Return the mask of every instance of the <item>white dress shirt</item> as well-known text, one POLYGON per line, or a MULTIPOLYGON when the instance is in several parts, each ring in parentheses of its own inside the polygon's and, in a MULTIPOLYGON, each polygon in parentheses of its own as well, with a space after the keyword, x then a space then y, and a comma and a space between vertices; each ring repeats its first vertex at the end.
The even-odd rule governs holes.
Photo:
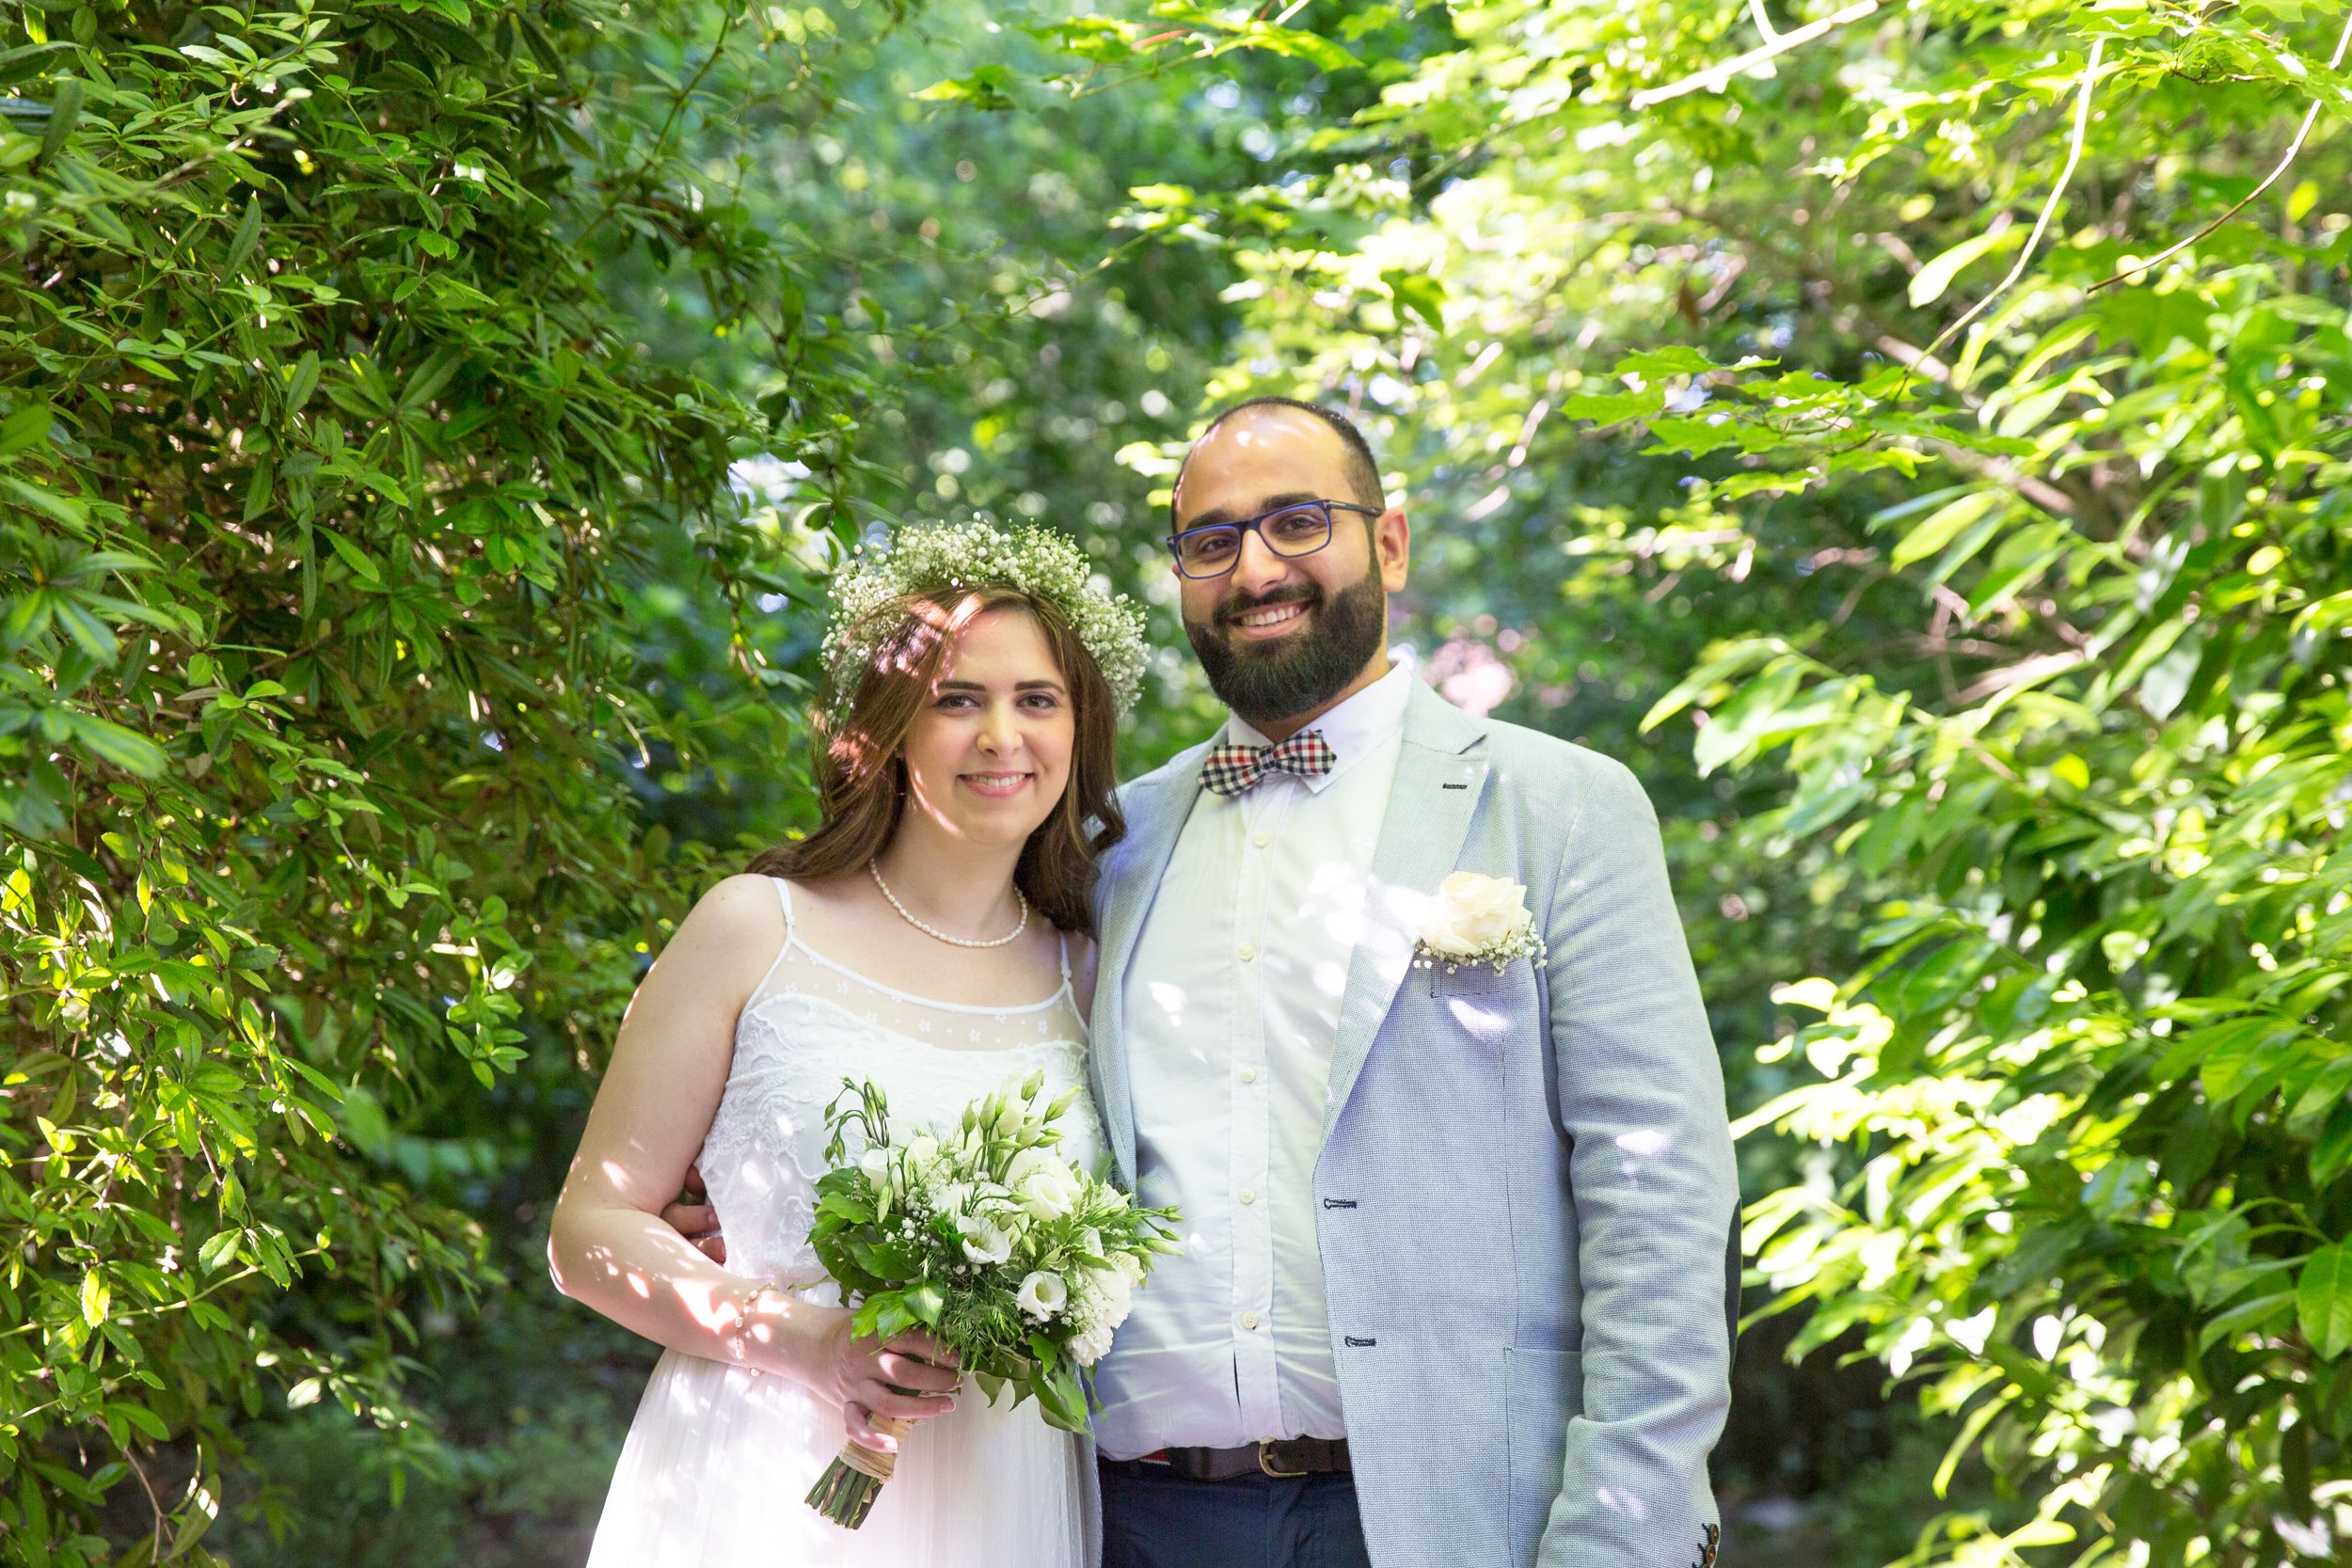
MULTIPOLYGON (((1391 794, 1413 671, 1402 656, 1386 674, 1313 723, 1337 754, 1332 771, 1312 780, 1277 771, 1238 798, 1200 791, 1145 918, 1123 985, 1124 1036, 1136 1132, 1138 1202, 1180 1207, 1184 1255, 1161 1258, 1097 1374, 1103 1453, 1131 1459, 1168 1447, 1235 1448, 1265 1439, 1346 1435, 1329 1334, 1311 1192, 1344 982, 1362 928, 1370 867, 1391 794)), ((1265 736, 1231 716, 1220 739, 1264 747, 1265 736)))

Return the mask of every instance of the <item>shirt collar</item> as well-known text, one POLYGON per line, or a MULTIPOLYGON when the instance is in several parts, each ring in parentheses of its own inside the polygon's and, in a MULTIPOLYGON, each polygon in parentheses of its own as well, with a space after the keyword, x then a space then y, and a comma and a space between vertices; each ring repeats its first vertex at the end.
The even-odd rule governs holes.
MULTIPOLYGON (((1307 728, 1319 731, 1335 753, 1334 765, 1327 773, 1301 780, 1312 793, 1320 793, 1354 763, 1402 733, 1414 672, 1411 649, 1400 646, 1391 648, 1391 668, 1383 676, 1330 709, 1307 728)), ((1232 743, 1263 748, 1275 743, 1237 715, 1229 713, 1224 738, 1232 743)))

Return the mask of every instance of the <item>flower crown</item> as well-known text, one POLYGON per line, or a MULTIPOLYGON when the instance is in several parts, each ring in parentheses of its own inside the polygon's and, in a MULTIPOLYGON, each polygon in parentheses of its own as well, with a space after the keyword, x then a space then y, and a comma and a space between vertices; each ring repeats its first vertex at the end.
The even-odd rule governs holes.
POLYGON ((856 686, 855 672, 870 660, 890 626, 882 611, 903 595, 941 590, 1014 589, 1057 608, 1100 668, 1120 712, 1131 708, 1139 692, 1146 658, 1143 613, 1130 598, 1093 586, 1094 565, 1068 538, 1031 525, 1006 527, 977 519, 907 529, 897 534, 886 550, 857 549, 832 576, 831 594, 834 608, 821 651, 834 694, 835 718, 845 715, 856 686))

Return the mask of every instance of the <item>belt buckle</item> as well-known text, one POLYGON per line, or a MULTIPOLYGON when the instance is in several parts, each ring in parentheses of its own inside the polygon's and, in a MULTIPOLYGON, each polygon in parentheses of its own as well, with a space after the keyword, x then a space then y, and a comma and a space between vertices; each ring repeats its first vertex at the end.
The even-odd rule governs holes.
POLYGON ((1311 1472, 1304 1469, 1294 1470, 1275 1468, 1269 1459, 1270 1450, 1278 1440, 1262 1440, 1256 1445, 1259 1467, 1263 1475, 1270 1479, 1295 1479, 1306 1476, 1311 1472))

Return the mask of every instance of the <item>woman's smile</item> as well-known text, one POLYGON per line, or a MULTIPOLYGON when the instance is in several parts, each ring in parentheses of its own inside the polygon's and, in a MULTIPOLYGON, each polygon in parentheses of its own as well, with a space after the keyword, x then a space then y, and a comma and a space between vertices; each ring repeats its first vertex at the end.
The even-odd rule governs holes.
POLYGON ((959 775, 960 781, 976 793, 987 799, 995 800, 1009 799, 1020 793, 1034 778, 1033 772, 1009 770, 966 772, 959 775))

